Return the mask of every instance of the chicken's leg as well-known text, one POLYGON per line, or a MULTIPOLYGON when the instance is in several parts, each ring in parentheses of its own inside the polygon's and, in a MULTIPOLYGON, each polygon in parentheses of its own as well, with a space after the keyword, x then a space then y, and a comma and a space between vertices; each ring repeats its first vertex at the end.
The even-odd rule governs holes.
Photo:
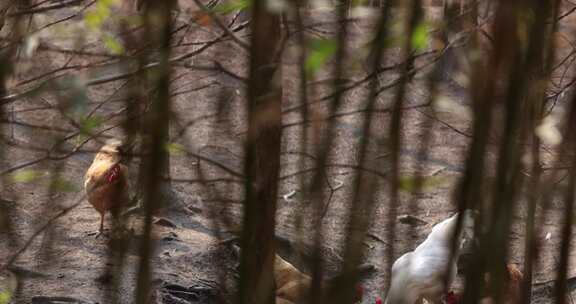
POLYGON ((99 230, 95 237, 96 238, 97 238, 101 235, 103 234, 104 228, 104 213, 100 213, 101 217, 100 226, 99 230))

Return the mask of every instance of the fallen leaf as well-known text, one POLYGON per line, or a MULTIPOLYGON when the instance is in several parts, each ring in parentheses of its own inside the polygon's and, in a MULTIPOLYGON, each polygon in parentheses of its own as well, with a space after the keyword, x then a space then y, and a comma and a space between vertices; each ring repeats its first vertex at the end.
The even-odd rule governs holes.
POLYGON ((212 17, 207 12, 201 11, 197 11, 192 13, 193 18, 194 22, 202 26, 210 26, 212 23, 212 17))

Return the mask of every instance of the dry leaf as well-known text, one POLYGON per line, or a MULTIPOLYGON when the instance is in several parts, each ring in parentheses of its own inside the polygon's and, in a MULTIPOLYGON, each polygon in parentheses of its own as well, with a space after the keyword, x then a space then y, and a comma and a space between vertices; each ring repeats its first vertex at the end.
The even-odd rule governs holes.
POLYGON ((192 13, 193 18, 194 22, 202 26, 210 26, 212 23, 212 18, 209 14, 204 11, 197 11, 192 13))

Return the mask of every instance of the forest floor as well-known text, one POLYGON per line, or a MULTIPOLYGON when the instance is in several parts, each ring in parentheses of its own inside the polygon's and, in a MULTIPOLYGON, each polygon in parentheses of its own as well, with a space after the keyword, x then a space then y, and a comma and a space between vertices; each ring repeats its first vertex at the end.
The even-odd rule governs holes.
MULTIPOLYGON (((238 254, 227 240, 240 228, 242 185, 239 178, 205 160, 176 151, 170 155, 173 198, 154 220, 153 235, 155 246, 152 257, 156 303, 228 303, 237 277, 238 254), (196 181, 201 177, 208 180, 222 178, 205 184, 196 181)), ((131 241, 121 269, 123 275, 110 275, 107 270, 122 264, 108 248, 109 236, 95 237, 100 217, 85 199, 80 205, 58 219, 36 238, 31 245, 15 262, 12 269, 19 277, 19 289, 15 303, 111 303, 115 297, 122 303, 129 303, 135 291, 138 259, 138 232, 131 241)), ((426 73, 421 73, 407 86, 405 107, 413 107, 405 111, 401 157, 401 175, 409 182, 422 162, 422 173, 430 183, 418 194, 402 191, 398 216, 409 215, 422 220, 406 224, 398 219, 394 242, 396 257, 412 249, 425 238, 434 224, 452 215, 456 209, 452 202, 454 187, 464 171, 463 159, 467 151, 470 135, 469 101, 462 89, 453 84, 441 84, 441 94, 455 101, 450 108, 433 111, 430 107, 418 107, 426 102, 426 73), (418 157, 422 131, 431 127, 429 156, 425 161, 418 157)), ((178 67, 175 71, 174 91, 173 108, 175 123, 172 132, 176 143, 237 173, 242 173, 242 137, 245 130, 243 100, 244 83, 220 71, 201 71, 178 67), (227 98, 224 110, 217 107, 217 98, 227 98), (219 111, 224 114, 220 117, 210 116, 219 111)), ((298 114, 288 111, 299 104, 298 96, 296 48, 292 38, 288 44, 283 63, 285 103, 282 166, 278 203, 277 234, 281 240, 280 253, 306 271, 305 259, 297 259, 309 253, 311 235, 305 232, 315 231, 309 212, 318 202, 311 202, 301 195, 303 186, 299 181, 299 152, 313 151, 313 141, 302 147, 299 140, 303 125, 298 114), (305 246, 295 245, 301 240, 305 246)), ((0 192, 3 199, 15 202, 11 239, 0 240, 0 256, 3 261, 21 247, 39 227, 65 207, 72 204, 83 195, 83 176, 100 144, 90 142, 83 150, 62 160, 41 162, 28 168, 42 172, 61 172, 61 177, 75 190, 51 193, 46 186, 49 177, 44 176, 27 183, 8 180, 0 192)), ((362 132, 360 114, 343 115, 336 120, 335 141, 327 171, 328 181, 335 190, 328 204, 323 223, 325 237, 324 252, 329 276, 335 274, 341 261, 341 245, 346 233, 346 219, 353 200, 352 188, 359 141, 362 132)), ((4 146, 6 160, 0 170, 45 156, 41 150, 51 146, 54 141, 74 131, 57 110, 34 110, 39 104, 54 102, 61 96, 45 94, 46 100, 38 101, 31 97, 13 104, 13 119, 23 123, 4 126, 2 132, 23 146, 4 146)), ((374 303, 374 299, 385 294, 385 255, 389 192, 384 168, 373 168, 369 176, 378 180, 377 205, 372 225, 364 243, 367 262, 377 269, 363 280, 367 295, 362 303, 374 303)), ((550 303, 554 285, 562 208, 552 200, 550 214, 537 236, 543 246, 535 272, 533 303, 550 303)), ((246 75, 245 50, 228 41, 218 44, 187 62, 189 66, 210 65, 215 59, 225 68, 239 75, 246 75)), ((101 85, 90 91, 90 107, 110 125, 118 121, 117 111, 122 108, 121 82, 101 85)), ((525 207, 523 202, 515 208, 514 224, 511 234, 510 262, 522 265, 525 207)), ((380 158, 389 157, 382 148, 386 141, 388 112, 383 111, 376 114, 370 137, 382 141, 370 144, 370 155, 380 158)), ((21 78, 25 79, 59 65, 65 59, 62 54, 41 51, 21 78), (39 67, 48 61, 51 65, 39 67)), ((342 113, 360 110, 366 93, 366 84, 345 92, 342 113)), ((350 27, 354 40, 351 53, 359 52, 365 26, 364 22, 351 22, 350 27)), ((367 74, 361 62, 350 62, 355 67, 345 77, 350 83, 361 79, 367 74)), ((573 247, 569 275, 571 292, 575 297, 576 251, 573 247)), ((329 81, 318 81, 311 89, 316 99, 329 91, 329 81)), ((389 108, 395 89, 383 91, 377 108, 389 108)), ((328 23, 307 34, 316 37, 330 36, 333 30, 328 23)), ((199 29, 193 39, 200 40, 213 37, 211 32, 199 29)), ((382 85, 392 81, 399 75, 392 73, 380 78, 382 85)), ((319 80, 331 79, 331 73, 324 71, 315 76, 319 80)), ((105 133, 112 136, 122 136, 117 128, 105 133)), ((304 168, 312 168, 315 162, 306 158, 304 168)), ((142 216, 136 213, 130 220, 136 222, 142 216)), ((137 169, 135 165, 130 169, 134 175, 137 169)), ((318 102, 318 109, 323 110, 322 102, 318 102)), ((66 143, 65 148, 73 147, 73 143, 66 143)))

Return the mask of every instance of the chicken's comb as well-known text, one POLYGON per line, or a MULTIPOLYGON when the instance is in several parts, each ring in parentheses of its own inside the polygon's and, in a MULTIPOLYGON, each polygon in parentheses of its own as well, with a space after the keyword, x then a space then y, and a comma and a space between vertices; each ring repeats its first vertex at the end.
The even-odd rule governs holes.
POLYGON ((362 285, 361 284, 357 284, 355 287, 356 291, 356 295, 361 299, 363 298, 364 293, 364 289, 362 285))
POLYGON ((375 304, 382 304, 382 300, 379 298, 377 298, 375 302, 375 304))
POLYGON ((118 164, 116 164, 110 168, 108 172, 106 177, 106 181, 109 183, 115 182, 119 178, 120 174, 120 165, 118 164))
POLYGON ((445 302, 448 304, 457 304, 459 301, 459 296, 452 291, 450 291, 446 296, 445 302))

